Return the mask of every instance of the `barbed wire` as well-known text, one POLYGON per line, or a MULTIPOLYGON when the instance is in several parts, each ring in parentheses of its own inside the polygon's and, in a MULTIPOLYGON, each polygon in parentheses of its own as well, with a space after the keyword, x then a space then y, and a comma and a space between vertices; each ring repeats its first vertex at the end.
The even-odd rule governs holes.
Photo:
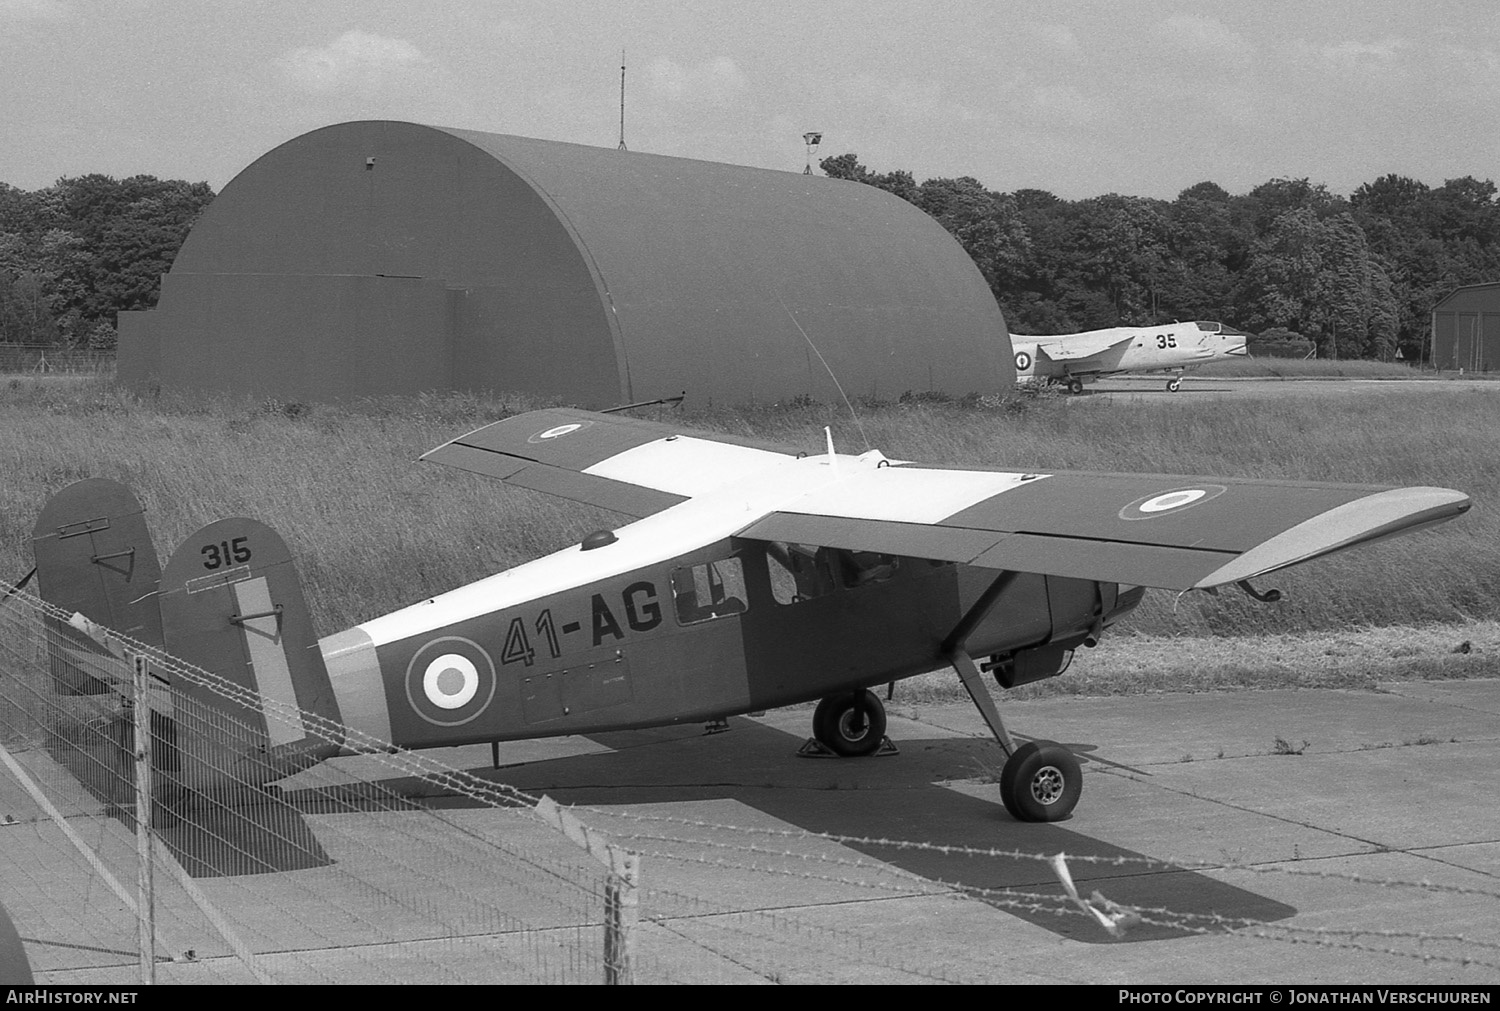
MULTIPOLYGON (((852 857, 823 851, 770 846, 748 840, 778 840, 791 845, 824 844, 865 851, 912 852, 987 861, 1054 861, 1059 854, 724 822, 686 816, 579 805, 565 810, 617 828, 602 835, 635 848, 650 860, 682 862, 741 875, 760 874, 856 889, 869 895, 846 901, 877 902, 920 896, 976 901, 1023 916, 1088 916, 1066 896, 1001 887, 984 887, 920 875, 870 855, 852 857), (715 857, 673 848, 694 848, 724 855, 715 857), (710 833, 738 838, 700 838, 693 833, 710 833), (862 874, 820 873, 819 867, 862 874)), ((366 757, 378 772, 412 777, 443 793, 488 808, 533 809, 540 797, 412 752, 289 703, 272 699, 151 646, 109 633, 123 648, 147 657, 155 673, 200 686, 218 697, 290 724, 299 724, 315 739, 366 757)), ((500 913, 488 929, 468 935, 402 939, 365 945, 481 939, 505 933, 528 937, 535 950, 548 931, 595 929, 599 920, 599 887, 578 884, 576 865, 539 852, 524 853, 496 837, 435 813, 428 796, 413 797, 341 768, 303 791, 337 813, 417 811, 438 819, 444 847, 459 841, 481 853, 527 863, 553 884, 578 888, 591 898, 576 927, 540 927, 500 913)), ((1184 934, 1225 934, 1468 967, 1500 968, 1494 961, 1457 952, 1401 949, 1396 942, 1500 952, 1500 943, 1463 935, 1380 929, 1300 927, 1252 919, 1133 906, 1141 924, 1184 934)), ((1497 889, 1372 876, 1340 870, 1287 865, 1287 861, 1187 861, 1122 854, 1064 854, 1069 863, 1158 873, 1187 872, 1274 874, 1321 878, 1347 883, 1492 900, 1500 898, 1497 889)), ((654 899, 690 904, 698 917, 731 916, 791 924, 855 946, 871 943, 866 936, 756 908, 725 910, 703 898, 654 885, 645 892, 654 899)), ((377 900, 408 906, 443 923, 432 896, 417 894, 417 883, 433 876, 417 862, 395 861, 408 882, 394 890, 369 881, 350 881, 377 900)), ((217 712, 196 713, 179 705, 176 717, 220 733, 245 733, 244 726, 217 712)), ((12 586, 4 600, 65 624, 73 616, 12 586)), ((360 908, 328 896, 337 911, 373 931, 378 921, 360 908)), ((362 851, 387 858, 391 855, 356 832, 344 834, 362 851)), ((66 709, 25 684, 35 707, 62 714, 66 709)), ((600 961, 584 946, 567 957, 596 969, 600 961)), ((926 968, 889 966, 922 978, 950 979, 926 968)), ((511 885, 536 898, 550 894, 547 888, 519 882, 511 885)), ((652 910, 644 918, 663 924, 684 915, 652 910)), ((97 714, 108 714, 103 701, 73 702, 97 714)), ((711 951, 713 946, 674 928, 675 935, 711 951)), ((427 836, 406 834, 415 848, 434 844, 427 836)), ((271 902, 278 915, 293 916, 293 907, 271 902)), ((8 643, 0 643, 0 655, 22 656, 8 643)), ((52 632, 40 623, 34 632, 50 643, 52 632)), ((443 888, 467 900, 464 890, 445 883, 443 888)))

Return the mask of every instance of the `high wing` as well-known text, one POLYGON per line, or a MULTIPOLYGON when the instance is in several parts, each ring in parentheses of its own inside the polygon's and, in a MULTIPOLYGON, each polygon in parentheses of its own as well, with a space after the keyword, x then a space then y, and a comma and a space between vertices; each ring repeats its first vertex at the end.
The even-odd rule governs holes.
POLYGON ((999 472, 934 469, 898 465, 866 471, 810 494, 744 528, 743 537, 947 560, 993 569, 1040 573, 1178 590, 1201 589, 1232 583, 1460 515, 1471 506, 1466 495, 1443 487, 1391 488, 1299 482, 1077 472, 1012 476, 1015 484, 999 491, 987 490, 999 472))
POLYGON ((1134 340, 1134 334, 1107 330, 1087 334, 1071 335, 1065 340, 1036 338, 1038 349, 1046 354, 1048 358, 1054 361, 1071 361, 1093 356, 1134 340))
POLYGON ((477 429, 424 454, 422 460, 444 464, 556 496, 595 505, 639 519, 719 487, 752 471, 802 455, 798 450, 763 441, 701 432, 669 424, 559 407, 517 415, 477 429))
POLYGON ((1364 543, 1441 522, 1466 512, 1471 502, 1462 492, 1432 487, 1400 488, 1268 480, 1078 472, 1029 473, 928 467, 888 461, 879 454, 800 459, 796 450, 664 424, 558 408, 504 419, 439 447, 424 458, 632 515, 646 516, 694 498, 702 505, 721 495, 735 536, 951 561, 991 568, 1181 590, 1233 583, 1364 543))

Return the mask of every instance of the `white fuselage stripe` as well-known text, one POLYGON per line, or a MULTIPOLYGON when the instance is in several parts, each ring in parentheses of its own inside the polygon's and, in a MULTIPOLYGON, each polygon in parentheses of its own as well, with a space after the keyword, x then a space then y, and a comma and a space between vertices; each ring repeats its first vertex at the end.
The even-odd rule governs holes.
POLYGON ((837 468, 830 467, 828 455, 798 459, 774 454, 768 466, 746 467, 732 483, 615 530, 617 541, 587 552, 576 545, 357 626, 377 646, 431 633, 451 625, 662 562, 729 537, 772 512, 785 510, 843 517, 933 523, 1022 483, 1021 474, 889 467, 883 455, 873 451, 859 456, 837 455, 837 468))
POLYGON ((266 578, 261 577, 231 584, 239 614, 264 615, 243 621, 242 626, 250 657, 250 663, 261 701, 262 712, 271 745, 289 744, 304 739, 306 734, 280 632, 280 616, 268 613, 273 607, 266 578), (281 704, 274 713, 268 710, 267 701, 281 704))

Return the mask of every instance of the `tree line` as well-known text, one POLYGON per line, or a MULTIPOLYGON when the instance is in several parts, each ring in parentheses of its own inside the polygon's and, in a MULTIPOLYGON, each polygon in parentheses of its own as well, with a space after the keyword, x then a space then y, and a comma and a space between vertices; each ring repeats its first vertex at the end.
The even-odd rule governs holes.
POLYGON ((25 191, 0 182, 0 342, 56 345, 100 351, 114 350, 116 312, 155 307, 162 273, 166 272, 191 227, 215 194, 208 185, 141 175, 119 180, 98 173, 73 178, 64 178, 43 190, 25 191))
MULTIPOLYGON (((1500 279, 1500 204, 1495 183, 1466 176, 1436 187, 1388 174, 1342 197, 1307 179, 1273 179, 1237 196, 1208 181, 1186 188, 1172 201, 1113 194, 1070 201, 1036 188, 996 193, 972 177, 929 179, 919 185, 908 171, 874 172, 849 153, 821 160, 826 175, 879 187, 919 207, 943 225, 968 251, 994 293, 1013 331, 1038 334, 1214 318, 1268 338, 1312 340, 1323 357, 1418 358, 1428 333, 1431 307, 1457 285, 1500 279)), ((0 341, 113 350, 115 313, 155 306, 160 282, 191 227, 215 195, 207 183, 89 174, 27 192, 0 182, 0 341)))
POLYGON ((1398 349, 1407 360, 1417 360, 1429 331, 1432 306, 1456 286, 1500 279, 1500 204, 1495 183, 1467 176, 1433 187, 1400 175, 1385 175, 1344 198, 1307 179, 1271 179, 1243 195, 1232 195, 1211 181, 1190 186, 1171 201, 1112 194, 1069 202, 1041 189, 994 192, 972 177, 929 179, 919 185, 907 170, 876 173, 850 152, 821 161, 825 174, 882 188, 919 207, 941 223, 968 251, 993 291, 1013 331, 1037 334, 1192 320, 1218 320, 1270 339, 1306 339, 1316 344, 1320 357, 1393 359, 1398 349))

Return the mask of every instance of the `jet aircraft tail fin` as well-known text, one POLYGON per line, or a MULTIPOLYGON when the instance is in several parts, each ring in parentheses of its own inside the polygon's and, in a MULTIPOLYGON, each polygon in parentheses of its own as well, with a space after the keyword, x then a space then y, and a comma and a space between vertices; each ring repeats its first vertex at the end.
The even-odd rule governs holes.
POLYGON ((227 783, 257 786, 281 778, 336 754, 343 741, 337 736, 340 714, 291 555, 283 540, 269 526, 239 517, 212 523, 187 539, 172 556, 163 572, 160 597, 163 638, 166 652, 209 673, 208 678, 171 677, 179 771, 185 785, 199 788, 227 783))

